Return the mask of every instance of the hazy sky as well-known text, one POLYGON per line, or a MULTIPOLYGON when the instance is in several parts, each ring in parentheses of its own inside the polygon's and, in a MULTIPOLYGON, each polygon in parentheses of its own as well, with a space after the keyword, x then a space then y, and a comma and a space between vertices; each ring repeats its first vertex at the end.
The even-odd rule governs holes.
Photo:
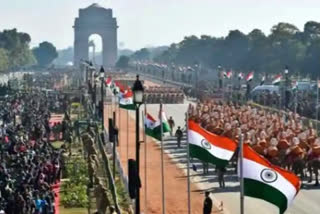
POLYGON ((46 40, 52 42, 59 49, 73 45, 74 34, 73 31, 74 18, 78 15, 78 9, 86 7, 93 3, 98 3, 103 6, 113 9, 114 16, 117 18, 119 27, 118 32, 118 41, 123 42, 125 48, 138 49, 146 46, 155 45, 167 45, 173 42, 178 42, 182 40, 184 36, 191 35, 199 35, 204 34, 218 36, 226 36, 229 30, 238 29, 246 33, 250 32, 254 28, 258 28, 268 33, 273 25, 279 22, 289 22, 295 25, 302 30, 305 22, 311 20, 320 21, 320 0, 0 0, 0 30, 11 28, 16 28, 20 31, 28 32, 32 38, 32 46, 36 45, 40 42, 46 40))

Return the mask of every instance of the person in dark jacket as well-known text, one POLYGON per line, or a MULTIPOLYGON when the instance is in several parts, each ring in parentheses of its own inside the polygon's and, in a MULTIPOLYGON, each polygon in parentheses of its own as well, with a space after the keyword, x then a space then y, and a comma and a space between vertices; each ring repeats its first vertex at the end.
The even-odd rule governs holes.
POLYGON ((181 146, 181 140, 183 136, 183 133, 180 127, 180 125, 176 131, 175 135, 177 138, 177 145, 179 149, 181 146))
POLYGON ((212 200, 209 196, 211 194, 209 193, 211 192, 205 192, 205 198, 203 208, 203 214, 211 214, 212 208, 212 203, 213 205, 212 200))

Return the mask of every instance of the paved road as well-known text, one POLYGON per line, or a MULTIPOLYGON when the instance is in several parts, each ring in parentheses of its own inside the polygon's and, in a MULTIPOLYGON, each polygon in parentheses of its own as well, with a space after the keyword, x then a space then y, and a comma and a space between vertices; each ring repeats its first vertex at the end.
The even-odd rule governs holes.
MULTIPOLYGON (((214 171, 213 167, 210 168, 209 175, 202 175, 202 164, 196 160, 191 161, 197 168, 197 172, 191 170, 192 182, 198 185, 199 190, 209 190, 213 193, 214 199, 218 202, 223 201, 226 209, 228 209, 223 213, 240 214, 239 207, 239 183, 236 177, 229 168, 228 174, 226 177, 226 189, 223 190, 218 188, 217 178, 214 171)), ((320 188, 315 189, 313 188, 301 190, 296 199, 286 213, 287 214, 314 214, 319 213, 320 207, 320 188)), ((174 162, 186 173, 186 140, 184 140, 182 148, 178 149, 174 138, 167 137, 164 143, 165 147, 165 150, 174 162)), ((264 201, 246 197, 245 200, 245 214, 267 214, 278 213, 278 209, 274 206, 264 201)), ((185 114, 188 104, 168 104, 163 106, 168 117, 173 116, 177 126, 184 127, 185 114)), ((159 105, 153 104, 147 105, 148 112, 154 116, 158 115, 159 105)))

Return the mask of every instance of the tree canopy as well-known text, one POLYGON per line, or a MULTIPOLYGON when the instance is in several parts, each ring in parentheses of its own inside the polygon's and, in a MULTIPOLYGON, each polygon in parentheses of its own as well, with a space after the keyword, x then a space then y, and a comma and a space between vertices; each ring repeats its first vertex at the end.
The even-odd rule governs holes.
MULTIPOLYGON (((153 58, 156 62, 169 64, 173 63, 177 64, 192 65, 196 62, 200 62, 202 66, 214 69, 220 65, 227 69, 231 69, 243 71, 253 71, 267 73, 279 73, 287 65, 291 72, 304 76, 308 75, 314 77, 320 74, 319 70, 320 66, 320 23, 312 21, 308 21, 304 26, 303 32, 295 26, 289 23, 279 23, 273 26, 269 35, 265 35, 260 29, 254 29, 247 34, 237 30, 231 30, 227 36, 219 38, 205 35, 200 37, 192 36, 185 37, 182 41, 176 44, 172 44, 169 48, 153 58)), ((133 59, 139 59, 142 54, 147 55, 146 51, 142 49, 133 55, 133 59)))
POLYGON ((38 64, 38 66, 43 67, 45 67, 51 64, 55 58, 56 59, 58 57, 58 53, 55 46, 54 45, 46 41, 41 43, 38 45, 40 46, 33 49, 33 53, 37 60, 38 64))
POLYGON ((30 50, 29 45, 31 38, 29 34, 17 31, 17 29, 10 30, 5 30, 0 33, 0 71, 5 71, 9 69, 15 69, 23 66, 27 66, 35 64, 36 62, 35 58, 30 50))
POLYGON ((120 57, 116 64, 116 67, 121 68, 126 68, 128 67, 130 58, 127 56, 120 56, 120 57))

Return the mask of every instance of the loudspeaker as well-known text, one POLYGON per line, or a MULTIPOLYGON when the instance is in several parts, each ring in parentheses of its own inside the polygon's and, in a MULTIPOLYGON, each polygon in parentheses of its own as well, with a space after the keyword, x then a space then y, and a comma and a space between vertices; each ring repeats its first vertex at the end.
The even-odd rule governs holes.
POLYGON ((128 181, 129 191, 129 195, 131 199, 135 199, 136 198, 137 186, 138 175, 137 174, 137 165, 135 160, 131 159, 129 159, 128 162, 128 181))

